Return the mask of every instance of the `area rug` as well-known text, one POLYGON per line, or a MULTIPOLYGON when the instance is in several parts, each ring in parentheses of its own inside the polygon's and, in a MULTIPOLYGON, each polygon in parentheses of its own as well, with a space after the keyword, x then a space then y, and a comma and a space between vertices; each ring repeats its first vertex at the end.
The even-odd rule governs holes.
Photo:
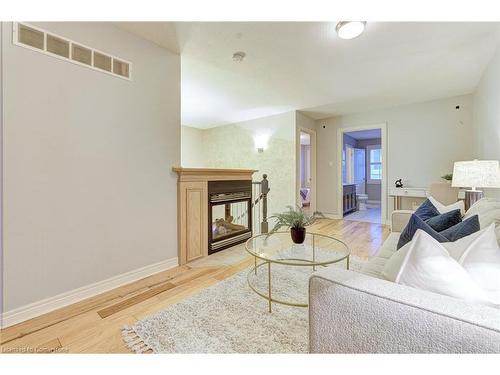
MULTIPOLYGON (((247 282, 247 275, 249 271, 245 270, 163 310, 132 325, 123 328, 122 335, 129 348, 136 353, 152 352, 157 353, 305 353, 308 349, 308 308, 293 307, 272 303, 272 313, 268 312, 268 302, 251 290, 247 282)), ((307 301, 307 282, 311 272, 310 268, 276 266, 272 276, 274 297, 282 291, 279 297, 293 300, 298 302, 307 301)), ((261 267, 255 284, 259 290, 266 290, 267 282, 265 267, 261 267)), ((363 260, 351 256, 351 269, 359 269, 363 260)))

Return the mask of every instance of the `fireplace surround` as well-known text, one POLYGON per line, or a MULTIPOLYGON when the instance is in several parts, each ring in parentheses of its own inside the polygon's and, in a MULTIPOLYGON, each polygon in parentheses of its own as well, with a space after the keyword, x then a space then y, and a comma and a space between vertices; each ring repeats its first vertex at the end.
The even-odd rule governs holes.
MULTIPOLYGON (((213 232, 212 219, 222 219, 226 222, 230 220, 229 224, 219 221, 220 225, 231 227, 231 223, 238 226, 232 228, 239 228, 238 225, 245 225, 249 228, 236 233, 242 237, 231 240, 231 246, 243 239, 243 235, 251 234, 252 219, 245 223, 240 216, 244 210, 243 206, 247 199, 251 202, 251 191, 250 199, 245 195, 248 191, 236 191, 232 189, 242 182, 246 189, 251 188, 253 174, 257 170, 241 169, 184 168, 175 166, 172 170, 178 174, 178 254, 179 264, 182 265, 197 259, 207 256, 211 253, 225 248, 221 240, 229 238, 221 235, 215 237, 213 232), (213 198, 220 201, 210 202, 209 185, 213 182, 230 182, 235 185, 227 191, 221 190, 214 184, 215 188, 213 198), (226 203, 223 199, 228 198, 227 193, 231 195, 233 204, 229 206, 226 219, 226 203), (213 251, 208 238, 215 239, 213 251), (215 206, 215 211, 209 210, 210 206, 215 206), (233 216, 232 221, 229 216, 233 216)), ((251 209, 248 215, 252 215, 251 209)))

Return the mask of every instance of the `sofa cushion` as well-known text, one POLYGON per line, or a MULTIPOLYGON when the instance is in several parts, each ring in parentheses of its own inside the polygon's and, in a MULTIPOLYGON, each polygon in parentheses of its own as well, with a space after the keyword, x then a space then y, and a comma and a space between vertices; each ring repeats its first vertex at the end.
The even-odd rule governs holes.
POLYGON ((384 278, 382 274, 382 270, 383 270, 387 260, 386 258, 376 257, 372 257, 362 268, 360 272, 366 275, 377 278, 382 279, 384 278))
POLYGON ((411 241, 410 241, 393 254, 386 262, 381 272, 381 276, 385 279, 389 281, 395 282, 401 268, 401 266, 411 245, 411 241))
POLYGON ((391 232, 383 244, 377 255, 370 258, 367 263, 364 264, 360 272, 367 275, 374 277, 383 279, 382 272, 388 259, 396 252, 396 248, 400 233, 396 232, 391 232))

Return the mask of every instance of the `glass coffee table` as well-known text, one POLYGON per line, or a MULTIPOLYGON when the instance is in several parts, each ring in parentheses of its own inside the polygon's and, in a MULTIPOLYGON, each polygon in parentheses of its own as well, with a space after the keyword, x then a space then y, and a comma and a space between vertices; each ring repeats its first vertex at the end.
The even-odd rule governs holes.
POLYGON ((325 267, 334 263, 345 261, 346 266, 349 270, 349 262, 350 250, 345 243, 331 236, 307 232, 304 244, 294 244, 288 230, 271 234, 261 234, 248 239, 245 245, 246 249, 254 258, 254 265, 249 272, 247 278, 249 287, 256 293, 268 301, 269 312, 272 312, 272 302, 290 306, 307 307, 308 280, 310 275, 319 267, 325 267))

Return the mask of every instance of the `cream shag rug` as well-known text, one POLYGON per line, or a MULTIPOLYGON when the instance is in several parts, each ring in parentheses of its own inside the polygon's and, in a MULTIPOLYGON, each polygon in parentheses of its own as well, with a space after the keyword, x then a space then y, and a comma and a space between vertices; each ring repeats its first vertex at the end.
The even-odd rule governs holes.
MULTIPOLYGON (((269 314, 267 301, 251 290, 247 282, 247 269, 157 313, 138 322, 132 326, 125 326, 122 332, 124 340, 132 351, 139 353, 150 351, 157 353, 305 353, 308 349, 308 308, 292 307, 273 303, 272 310, 269 314)), ((286 267, 272 264, 273 297, 291 299, 301 302, 307 301, 307 282, 312 270, 304 267, 286 267)), ((256 282, 259 290, 265 291, 267 287, 267 267, 260 267, 256 282)), ((351 256, 351 269, 360 269, 363 260, 351 256)), ((346 267, 342 262, 333 266, 346 267)))

